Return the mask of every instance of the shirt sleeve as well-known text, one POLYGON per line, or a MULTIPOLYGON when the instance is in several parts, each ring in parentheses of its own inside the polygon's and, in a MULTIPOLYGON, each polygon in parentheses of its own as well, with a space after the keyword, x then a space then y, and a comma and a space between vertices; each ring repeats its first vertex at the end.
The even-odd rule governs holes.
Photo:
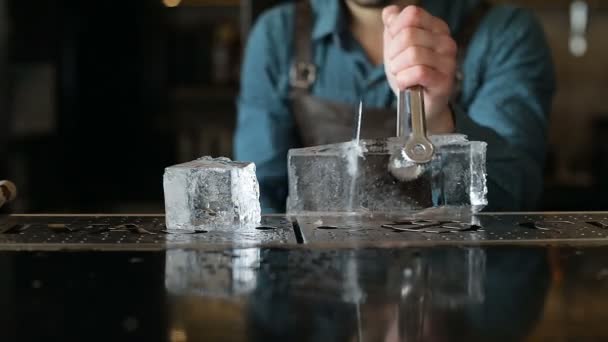
POLYGON ((477 46, 471 45, 470 54, 477 55, 477 68, 481 68, 477 90, 464 106, 455 105, 456 128, 458 132, 468 135, 470 139, 488 142, 487 160, 488 188, 488 210, 498 211, 511 210, 531 210, 535 208, 542 192, 543 169, 545 160, 548 118, 555 87, 554 73, 551 55, 543 30, 532 14, 526 10, 511 8, 504 8, 490 13, 486 19, 487 26, 483 35, 477 38, 477 46))
POLYGON ((275 9, 261 16, 252 31, 245 52, 242 70, 240 95, 238 101, 238 111, 237 126, 234 141, 236 160, 251 161, 256 164, 256 171, 260 187, 260 194, 263 213, 283 212, 287 193, 287 151, 295 145, 295 125, 290 111, 288 97, 288 88, 286 84, 286 68, 289 64, 286 53, 290 48, 286 34, 286 23, 281 21, 281 13, 275 9))

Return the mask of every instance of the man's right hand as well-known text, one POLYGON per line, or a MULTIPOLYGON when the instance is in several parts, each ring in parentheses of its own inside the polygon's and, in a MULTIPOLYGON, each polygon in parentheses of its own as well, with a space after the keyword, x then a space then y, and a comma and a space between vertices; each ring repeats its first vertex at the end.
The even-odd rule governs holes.
POLYGON ((449 107, 449 101, 453 91, 457 64, 457 45, 450 35, 449 26, 441 19, 433 16, 421 8, 414 6, 409 6, 401 11, 397 6, 390 6, 383 9, 382 18, 385 26, 384 33, 384 59, 385 71, 391 87, 395 93, 418 84, 424 88, 426 116, 429 130, 435 133, 448 133, 453 132, 454 128, 453 116, 449 107))

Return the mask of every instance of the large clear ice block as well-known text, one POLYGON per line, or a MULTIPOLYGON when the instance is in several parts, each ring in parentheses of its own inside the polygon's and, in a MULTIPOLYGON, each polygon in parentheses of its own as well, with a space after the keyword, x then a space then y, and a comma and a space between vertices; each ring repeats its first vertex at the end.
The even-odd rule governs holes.
POLYGON ((226 158, 218 158, 204 157, 193 161, 166 168, 163 181, 165 198, 166 224, 169 229, 175 229, 194 230, 198 228, 207 228, 213 225, 226 225, 244 223, 259 223, 261 214, 259 196, 259 187, 255 173, 255 165, 251 163, 232 161, 226 158))
POLYGON ((400 182, 389 173, 388 166, 391 153, 404 145, 404 141, 396 138, 369 140, 362 140, 359 145, 351 142, 290 150, 288 158, 289 193, 287 205, 289 214, 303 214, 309 212, 393 212, 416 211, 432 208, 448 209, 452 208, 467 212, 479 212, 487 203, 486 173, 485 164, 486 142, 468 141, 465 135, 442 135, 430 137, 437 150, 432 161, 421 168, 419 177, 412 181, 400 182))

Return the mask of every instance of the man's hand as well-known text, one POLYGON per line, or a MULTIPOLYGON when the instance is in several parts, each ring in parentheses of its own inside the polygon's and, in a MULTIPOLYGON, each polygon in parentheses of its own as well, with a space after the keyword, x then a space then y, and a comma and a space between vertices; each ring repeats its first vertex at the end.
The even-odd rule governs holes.
POLYGON ((395 93, 399 91, 417 85, 424 87, 427 127, 431 133, 449 133, 454 131, 454 123, 452 114, 449 106, 449 102, 454 86, 456 68, 457 45, 450 35, 449 27, 444 21, 431 15, 419 7, 409 6, 399 12, 398 6, 390 6, 383 9, 382 17, 384 24, 384 59, 385 71, 391 87, 395 93))

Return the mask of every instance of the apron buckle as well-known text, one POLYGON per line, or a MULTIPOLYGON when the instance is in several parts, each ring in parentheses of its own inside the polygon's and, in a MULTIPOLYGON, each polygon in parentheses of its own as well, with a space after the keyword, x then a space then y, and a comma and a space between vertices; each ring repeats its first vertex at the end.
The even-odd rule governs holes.
POLYGON ((313 84, 316 79, 316 69, 315 65, 309 63, 301 62, 295 62, 292 66, 290 72, 290 82, 291 86, 296 88, 307 89, 313 84))

